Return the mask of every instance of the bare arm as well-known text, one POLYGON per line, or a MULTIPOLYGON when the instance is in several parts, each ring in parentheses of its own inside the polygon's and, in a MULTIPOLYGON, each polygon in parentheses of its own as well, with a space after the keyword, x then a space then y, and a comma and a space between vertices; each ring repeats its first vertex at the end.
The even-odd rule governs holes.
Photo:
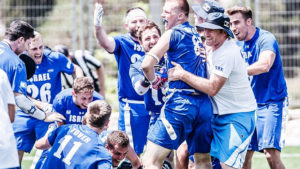
POLYGON ((274 62, 275 58, 276 57, 274 52, 270 50, 267 50, 260 53, 258 61, 254 63, 248 67, 248 75, 256 75, 268 72, 272 66, 274 62))
POLYGON ((129 145, 128 148, 128 152, 126 156, 127 159, 131 162, 133 169, 138 169, 142 164, 139 157, 138 156, 135 152, 133 148, 129 145))
POLYGON ((170 31, 165 32, 158 41, 156 45, 149 51, 150 55, 146 54, 146 55, 142 63, 142 69, 144 73, 144 74, 149 81, 153 81, 155 78, 155 74, 154 65, 158 62, 152 55, 154 55, 158 57, 158 60, 160 60, 167 51, 169 49, 169 45, 171 33, 172 30, 168 30, 170 31))
POLYGON ((102 3, 103 5, 103 0, 97 0, 99 1, 95 4, 94 19, 95 31, 95 35, 99 45, 103 47, 106 51, 111 53, 112 52, 115 50, 115 46, 116 46, 115 42, 113 38, 107 35, 103 27, 102 26, 102 19, 104 11, 103 10, 102 3))
POLYGON ((105 97, 105 76, 103 63, 99 69, 97 69, 97 70, 99 85, 100 90, 100 94, 104 97, 105 97))
POLYGON ((175 66, 173 68, 169 69, 168 74, 168 80, 173 81, 179 80, 183 81, 189 85, 197 90, 201 91, 211 96, 215 96, 226 82, 227 78, 214 74, 211 75, 210 79, 203 78, 195 75, 189 72, 184 70, 180 65, 174 62, 171 63, 175 66))
POLYGON ((15 105, 13 104, 8 104, 8 112, 11 123, 13 123, 15 118, 15 105))
POLYGON ((72 77, 73 75, 74 79, 78 77, 83 77, 83 71, 82 70, 78 65, 74 64, 73 63, 74 67, 74 71, 72 77))
POLYGON ((44 136, 40 139, 36 141, 35 146, 37 149, 43 149, 41 150, 49 149, 51 146, 49 142, 47 136, 49 135, 46 135, 44 136))

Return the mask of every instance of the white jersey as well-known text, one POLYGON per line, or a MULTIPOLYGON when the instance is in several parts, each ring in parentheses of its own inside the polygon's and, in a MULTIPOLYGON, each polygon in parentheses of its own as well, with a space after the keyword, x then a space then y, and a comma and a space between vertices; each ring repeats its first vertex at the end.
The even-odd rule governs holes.
POLYGON ((241 54, 240 49, 233 40, 227 39, 217 50, 209 52, 208 51, 207 60, 208 78, 213 73, 220 76, 227 78, 226 82, 217 94, 211 99, 213 107, 214 114, 218 114, 220 115, 252 111, 256 109, 256 101, 248 79, 247 66, 241 54))
POLYGON ((10 120, 8 112, 8 104, 12 104, 15 105, 14 96, 14 95, 7 77, 6 73, 1 69, 0 70, 0 137, 0 168, 9 168, 18 167, 19 165, 16 142, 15 139, 14 134, 10 120))

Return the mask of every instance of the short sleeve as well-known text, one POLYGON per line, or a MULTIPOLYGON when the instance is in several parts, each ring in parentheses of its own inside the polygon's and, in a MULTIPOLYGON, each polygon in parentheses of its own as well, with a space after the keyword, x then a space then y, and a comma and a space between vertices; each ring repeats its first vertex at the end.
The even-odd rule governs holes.
POLYGON ((263 51, 270 50, 274 52, 276 52, 275 47, 276 49, 277 43, 276 38, 271 33, 267 32, 268 33, 264 33, 262 38, 261 39, 260 43, 259 47, 260 45, 260 49, 261 53, 263 51))
POLYGON ((18 64, 16 67, 14 72, 12 76, 13 76, 12 79, 12 85, 11 83, 13 91, 17 93, 21 93, 25 95, 27 95, 27 90, 26 92, 27 86, 27 81, 26 76, 27 78, 26 69, 26 68, 24 64, 18 64))
POLYGON ((213 62, 213 66, 212 71, 213 73, 223 77, 228 78, 231 73, 232 70, 234 65, 234 61, 233 54, 229 54, 226 52, 223 53, 219 55, 214 56, 213 62))
POLYGON ((58 56, 59 61, 58 59, 58 61, 61 72, 64 72, 68 74, 73 74, 74 70, 74 66, 72 62, 66 57, 62 54, 59 53, 58 56))

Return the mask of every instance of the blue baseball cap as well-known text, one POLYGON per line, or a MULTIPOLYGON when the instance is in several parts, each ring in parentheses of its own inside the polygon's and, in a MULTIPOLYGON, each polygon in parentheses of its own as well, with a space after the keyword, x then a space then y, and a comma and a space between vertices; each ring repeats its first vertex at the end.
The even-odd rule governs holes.
POLYGON ((230 21, 229 17, 225 14, 224 13, 214 12, 216 13, 212 13, 208 14, 207 18, 204 23, 197 25, 200 27, 210 29, 216 30, 217 29, 222 29, 226 31, 230 37, 234 38, 234 36, 230 29, 230 21))
POLYGON ((206 19, 208 14, 210 13, 217 12, 224 13, 224 9, 219 3, 214 0, 205 0, 204 2, 200 4, 192 5, 192 8, 196 14, 200 17, 204 19, 206 19))

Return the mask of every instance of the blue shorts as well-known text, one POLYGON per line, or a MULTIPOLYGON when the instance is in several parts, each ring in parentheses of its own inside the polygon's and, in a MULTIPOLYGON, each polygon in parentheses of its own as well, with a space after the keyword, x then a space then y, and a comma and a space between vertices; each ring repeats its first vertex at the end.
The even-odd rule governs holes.
POLYGON ((149 126, 150 118, 149 112, 145 110, 145 105, 143 104, 127 103, 121 100, 119 100, 119 114, 118 129, 122 131, 125 131, 129 137, 130 143, 131 145, 134 149, 137 154, 139 154, 143 153, 144 147, 146 143, 147 139, 147 134, 149 126))
POLYGON ((44 136, 47 131, 48 127, 50 123, 39 120, 24 113, 20 110, 17 110, 14 123, 13 124, 13 129, 17 144, 17 149, 29 153, 34 145, 35 141, 39 139, 44 136))
POLYGON ((261 152, 266 148, 275 148, 280 151, 283 146, 284 148, 285 141, 286 129, 286 125, 288 118, 288 102, 287 98, 283 100, 278 102, 274 102, 267 104, 263 104, 265 105, 258 104, 258 108, 256 112, 257 118, 256 124, 256 128, 248 150, 256 151, 260 151, 261 152))
POLYGON ((232 167, 237 168, 241 168, 244 162, 244 161, 248 146, 255 128, 255 111, 250 111, 252 112, 247 112, 237 113, 222 115, 215 115, 212 121, 213 139, 212 141, 210 154, 215 158, 219 159, 219 161, 224 163, 232 167))
POLYGON ((179 92, 174 92, 168 95, 168 99, 165 103, 161 111, 161 113, 158 119, 152 127, 149 130, 147 138, 152 142, 168 149, 177 149, 185 139, 188 145, 188 149, 190 154, 199 153, 208 153, 212 137, 211 125, 212 111, 212 106, 210 101, 207 95, 192 95, 179 92))

